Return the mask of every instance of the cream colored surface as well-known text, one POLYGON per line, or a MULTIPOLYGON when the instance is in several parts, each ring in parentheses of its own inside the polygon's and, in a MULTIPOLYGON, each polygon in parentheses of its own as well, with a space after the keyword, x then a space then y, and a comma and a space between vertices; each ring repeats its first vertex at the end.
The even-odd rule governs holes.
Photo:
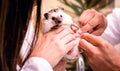
POLYGON ((115 6, 116 8, 120 8, 120 0, 115 0, 115 6))
POLYGON ((58 0, 43 0, 42 6, 43 10, 43 13, 48 11, 49 10, 60 6, 61 5, 58 0))
MULTIPOLYGON (((43 18, 43 14, 48 11, 54 8, 62 7, 65 9, 65 13, 66 12, 72 16, 74 16, 75 15, 72 9, 66 6, 60 2, 58 1, 60 0, 42 0, 42 16, 43 18), (69 11, 69 12, 68 13, 68 11, 69 11)), ((75 1, 73 0, 68 0, 71 1, 75 1)))

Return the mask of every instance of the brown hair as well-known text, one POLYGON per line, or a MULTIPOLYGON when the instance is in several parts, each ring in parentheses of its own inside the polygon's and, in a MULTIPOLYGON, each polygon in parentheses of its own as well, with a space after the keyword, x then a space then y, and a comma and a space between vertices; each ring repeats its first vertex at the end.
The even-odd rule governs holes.
MULTIPOLYGON (((24 37, 25 36, 28 25, 28 22, 30 19, 31 14, 33 5, 33 0, 0 0, 0 71, 16 71, 17 60, 18 58, 22 43, 23 43, 24 37)), ((40 14, 41 7, 40 9, 41 4, 41 0, 36 0, 37 2, 37 7, 38 5, 37 10, 36 20, 35 31, 35 35, 38 35, 39 29, 40 20, 41 18, 40 19, 41 13, 40 14)))

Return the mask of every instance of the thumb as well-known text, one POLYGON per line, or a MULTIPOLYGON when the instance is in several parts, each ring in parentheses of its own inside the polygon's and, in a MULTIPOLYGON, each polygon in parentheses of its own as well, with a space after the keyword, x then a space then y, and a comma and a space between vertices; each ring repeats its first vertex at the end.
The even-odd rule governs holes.
MULTIPOLYGON (((92 50, 96 49, 96 48, 93 43, 95 42, 93 41, 91 41, 91 36, 90 35, 92 34, 84 33, 82 34, 81 35, 81 39, 79 43, 79 48, 83 49, 84 51, 90 53, 95 52, 92 50)), ((94 40, 93 38, 92 40, 94 40)))

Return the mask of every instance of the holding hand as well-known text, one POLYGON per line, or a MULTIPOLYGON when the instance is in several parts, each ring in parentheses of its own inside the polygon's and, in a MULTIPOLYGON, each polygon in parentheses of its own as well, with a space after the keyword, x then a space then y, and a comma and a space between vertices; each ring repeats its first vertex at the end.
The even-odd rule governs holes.
POLYGON ((101 35, 104 31, 107 25, 107 23, 106 19, 104 15, 98 12, 93 9, 87 9, 89 10, 85 10, 81 15, 79 19, 79 24, 80 26, 82 31, 85 32, 86 32, 97 35, 101 35))
POLYGON ((91 34, 85 33, 84 32, 81 36, 81 39, 79 44, 80 46, 80 50, 81 48, 83 49, 86 56, 88 60, 88 62, 91 67, 94 71, 119 71, 120 69, 120 54, 118 52, 110 43, 99 37, 91 34))
POLYGON ((73 30, 69 27, 72 25, 63 25, 57 29, 53 31, 51 31, 47 33, 44 35, 43 36, 41 40, 38 40, 36 46, 31 55, 31 57, 32 57, 36 56, 41 57, 45 59, 50 63, 52 67, 55 67, 58 62, 74 47, 75 47, 77 43, 75 43, 76 37, 73 30))

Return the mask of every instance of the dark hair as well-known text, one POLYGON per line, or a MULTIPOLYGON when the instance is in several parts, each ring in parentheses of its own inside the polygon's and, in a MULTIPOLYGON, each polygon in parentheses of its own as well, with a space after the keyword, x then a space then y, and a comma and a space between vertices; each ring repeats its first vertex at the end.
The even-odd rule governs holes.
MULTIPOLYGON (((0 68, 1 66, 0 71, 16 71, 16 67, 18 58, 22 43, 23 43, 24 37, 25 36, 29 21, 31 16, 32 8, 34 0, 0 0, 0 68)), ((35 35, 38 35, 39 30, 40 18, 41 14, 40 12, 41 0, 36 0, 37 4, 37 13, 36 17, 37 17, 35 29, 35 35)))

